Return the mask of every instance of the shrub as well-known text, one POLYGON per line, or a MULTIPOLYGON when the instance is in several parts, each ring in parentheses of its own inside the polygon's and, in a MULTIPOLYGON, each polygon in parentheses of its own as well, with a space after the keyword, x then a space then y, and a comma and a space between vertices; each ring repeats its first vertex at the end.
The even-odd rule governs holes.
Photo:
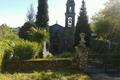
POLYGON ((9 45, 10 41, 8 40, 0 40, 0 67, 3 59, 3 58, 5 50, 9 48, 11 46, 9 45))
POLYGON ((37 54, 41 53, 39 52, 43 50, 42 49, 41 45, 35 42, 24 41, 22 40, 20 41, 18 41, 14 47, 13 50, 13 55, 12 59, 19 60, 25 60, 29 59, 34 58, 37 56, 39 55, 37 54))
POLYGON ((13 32, 13 30, 8 26, 4 24, 0 26, 0 40, 5 40, 3 39, 8 40, 17 40, 19 37, 15 34, 17 33, 13 32))
POLYGON ((5 25, 1 25, 0 28, 0 67, 4 56, 5 51, 8 49, 9 49, 14 46, 14 42, 20 38, 15 34, 17 33, 12 32, 12 29, 8 27, 10 26, 8 26, 4 24, 5 25))
MULTIPOLYGON (((35 42, 31 42, 23 40, 19 40, 21 39, 18 40, 14 42, 14 47, 13 45, 11 46, 5 47, 7 48, 3 50, 3 54, 0 56, 4 57, 3 59, 2 57, 3 61, 5 61, 10 59, 19 60, 25 60, 33 58, 37 56, 38 56, 38 55, 42 50, 41 44, 39 44, 35 42), (7 57, 5 57, 3 56, 6 56, 7 54, 7 57)), ((2 60, 1 61, 2 63, 2 60)))

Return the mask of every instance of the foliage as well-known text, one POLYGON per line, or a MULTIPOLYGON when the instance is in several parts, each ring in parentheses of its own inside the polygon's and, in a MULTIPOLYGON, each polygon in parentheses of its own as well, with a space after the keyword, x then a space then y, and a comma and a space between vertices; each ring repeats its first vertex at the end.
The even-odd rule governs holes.
POLYGON ((39 43, 43 43, 43 41, 47 41, 48 39, 48 32, 45 30, 41 29, 37 29, 33 27, 31 28, 30 29, 28 33, 29 35, 29 40, 32 41, 38 42, 39 43))
POLYGON ((119 60, 120 62, 120 57, 119 59, 120 55, 120 50, 118 45, 114 45, 113 43, 109 49, 109 43, 108 45, 107 41, 103 40, 99 40, 97 39, 95 40, 91 40, 91 44, 94 46, 91 46, 91 52, 89 54, 89 58, 93 60, 94 62, 95 60, 95 63, 104 65, 108 65, 107 64, 116 67, 114 68, 119 67, 120 67, 119 60))
POLYGON ((7 49, 9 49, 15 45, 14 42, 20 38, 16 35, 17 34, 11 31, 13 30, 8 27, 10 26, 8 26, 4 24, 5 25, 1 25, 0 28, 0 66, 3 59, 4 54, 7 49))
POLYGON ((67 72, 63 71, 45 71, 47 72, 43 71, 41 72, 36 72, 27 74, 29 73, 21 73, 7 74, 1 74, 0 72, 0 79, 3 80, 91 80, 89 76, 83 73, 77 73, 79 74, 68 71, 67 72))
POLYGON ((28 40, 28 36, 29 38, 28 34, 29 35, 28 32, 29 31, 31 27, 35 27, 35 24, 32 22, 26 22, 20 29, 19 33, 19 37, 23 39, 28 40))
POLYGON ((27 15, 26 13, 27 21, 28 22, 34 22, 35 20, 35 12, 32 4, 31 4, 29 9, 28 10, 27 15))
POLYGON ((106 39, 110 33, 110 27, 112 26, 110 26, 108 21, 102 20, 98 22, 97 21, 96 26, 97 26, 96 31, 98 35, 98 37, 101 37, 101 35, 103 39, 106 39), (102 27, 101 28, 101 26, 102 26, 102 27))
MULTIPOLYGON (((12 54, 12 59, 19 60, 25 60, 29 59, 34 58, 39 55, 40 51, 42 51, 42 49, 41 45, 37 44, 39 43, 32 42, 21 40, 19 42, 18 40, 13 48, 12 52, 11 56, 12 54)), ((11 51, 9 50, 8 50, 9 52, 11 51)), ((8 53, 8 52, 7 51, 7 53, 8 53)))
POLYGON ((13 40, 18 39, 18 35, 17 37, 16 33, 14 33, 10 27, 5 24, 2 24, 0 27, 0 40, 5 39, 13 40))
POLYGON ((41 52, 42 52, 42 45, 35 42, 24 41, 24 40, 19 39, 19 37, 15 34, 17 33, 12 32, 12 28, 11 30, 7 25, 1 25, 0 28, 0 36, 1 34, 0 39, 0 65, 3 59, 4 61, 3 57, 5 57, 3 56, 7 54, 7 55, 11 54, 9 55, 14 57, 12 58, 16 58, 17 56, 17 60, 19 57, 19 59, 23 59, 27 58, 26 59, 35 57, 36 56, 41 52))
POLYGON ((120 5, 120 1, 116 0, 112 1, 113 0, 109 0, 109 2, 107 2, 106 6, 103 10, 93 17, 93 21, 96 25, 96 32, 98 33, 98 37, 101 37, 105 40, 109 40, 113 42, 114 43, 115 43, 119 44, 120 40, 120 34, 119 36, 120 28, 120 17, 119 19, 120 14, 120 10, 119 9, 120 5))
POLYGON ((86 34, 86 38, 85 38, 87 42, 86 44, 88 48, 89 44, 90 38, 90 34, 91 32, 88 22, 88 18, 86 14, 87 14, 85 6, 85 4, 84 0, 82 2, 82 6, 78 19, 76 27, 75 36, 75 45, 79 44, 80 38, 80 33, 85 33, 86 34))
POLYGON ((96 25, 93 23, 91 23, 90 26, 91 31, 94 32, 96 31, 96 25))
POLYGON ((92 47, 92 50, 96 52, 94 53, 98 55, 98 56, 95 57, 97 58, 101 61, 99 62, 103 62, 104 64, 108 64, 117 65, 115 66, 119 65, 120 66, 118 62, 120 61, 119 56, 120 58, 120 33, 119 35, 120 31, 120 8, 119 10, 120 5, 120 1, 118 0, 109 0, 106 4, 104 9, 102 9, 99 13, 94 16, 93 17, 93 22, 96 26, 96 32, 98 35, 95 41, 93 39, 93 43, 92 43, 94 47, 92 47))
POLYGON ((92 39, 91 41, 91 45, 94 45, 92 46, 91 46, 91 50, 94 51, 95 51, 99 54, 100 53, 107 53, 109 49, 108 46, 109 45, 106 41, 102 40, 92 39))
POLYGON ((38 0, 38 11, 36 17, 36 24, 38 28, 42 28, 47 29, 48 27, 48 20, 49 22, 48 13, 48 6, 47 1, 49 0, 38 0))

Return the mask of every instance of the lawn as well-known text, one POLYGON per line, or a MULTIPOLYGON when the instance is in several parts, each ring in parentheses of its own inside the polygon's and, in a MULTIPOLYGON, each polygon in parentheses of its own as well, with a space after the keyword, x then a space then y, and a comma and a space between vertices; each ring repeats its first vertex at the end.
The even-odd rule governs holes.
POLYGON ((0 73, 0 80, 91 80, 89 76, 87 74, 73 70, 68 70, 70 71, 66 70, 54 71, 49 70, 47 71, 36 72, 30 73, 13 73, 15 74, 3 73, 5 74, 0 73))

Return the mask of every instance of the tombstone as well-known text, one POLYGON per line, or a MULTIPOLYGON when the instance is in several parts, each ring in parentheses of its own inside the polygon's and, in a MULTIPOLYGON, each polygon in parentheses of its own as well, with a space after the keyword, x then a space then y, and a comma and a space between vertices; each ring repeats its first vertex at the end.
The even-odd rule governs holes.
POLYGON ((87 65, 88 57, 88 49, 85 44, 86 43, 85 38, 85 33, 80 33, 80 36, 81 40, 80 40, 78 45, 75 47, 76 51, 76 54, 73 60, 73 63, 76 68, 82 70, 84 70, 87 65))

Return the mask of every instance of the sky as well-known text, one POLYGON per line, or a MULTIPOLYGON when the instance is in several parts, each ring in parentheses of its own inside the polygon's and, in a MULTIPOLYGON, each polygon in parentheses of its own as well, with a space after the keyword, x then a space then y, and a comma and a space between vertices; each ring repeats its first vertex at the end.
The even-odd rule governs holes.
MULTIPOLYGON (((35 14, 37 12, 38 0, 0 0, 0 25, 2 24, 6 24, 11 27, 19 27, 23 25, 25 23, 26 19, 26 15, 28 8, 29 10, 30 4, 33 4, 35 10, 35 14)), ((67 0, 48 0, 49 9, 48 7, 49 13, 49 25, 52 25, 56 23, 57 20, 57 23, 63 26, 65 25, 65 18, 66 4, 67 0)), ((91 21, 91 17, 101 10, 103 8, 104 8, 105 3, 109 0, 85 0, 86 4, 87 12, 88 17, 89 15, 89 21, 91 21)), ((81 3, 82 0, 75 0, 75 4, 76 4, 75 8, 76 18, 76 22, 80 11, 81 3)))

